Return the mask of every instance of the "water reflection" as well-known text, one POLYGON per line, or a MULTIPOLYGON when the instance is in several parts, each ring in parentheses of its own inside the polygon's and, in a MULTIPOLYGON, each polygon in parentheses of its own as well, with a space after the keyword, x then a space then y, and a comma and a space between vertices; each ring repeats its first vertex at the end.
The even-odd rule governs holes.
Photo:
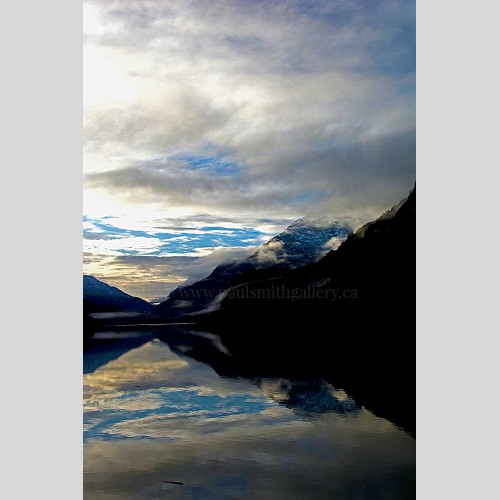
MULTIPOLYGON (((355 403, 345 392, 316 377, 309 378, 244 376, 215 336, 169 329, 169 331, 143 331, 142 344, 119 344, 122 353, 84 375, 85 498, 108 499, 166 498, 251 499, 387 498, 414 498, 414 440, 385 420, 377 417, 355 403), (181 485, 164 482, 177 480, 181 485)), ((88 354, 95 357, 96 348, 88 354)))
POLYGON ((334 388, 323 380, 318 378, 300 380, 278 379, 260 379, 257 384, 264 394, 266 394, 278 403, 292 409, 299 415, 305 417, 312 417, 316 414, 332 411, 342 414, 359 410, 359 408, 354 401, 342 390, 334 388))
POLYGON ((127 352, 138 347, 151 340, 153 333, 149 330, 131 331, 105 331, 96 333, 91 339, 85 339, 83 363, 83 374, 93 373, 95 370, 113 360, 118 358, 127 352))

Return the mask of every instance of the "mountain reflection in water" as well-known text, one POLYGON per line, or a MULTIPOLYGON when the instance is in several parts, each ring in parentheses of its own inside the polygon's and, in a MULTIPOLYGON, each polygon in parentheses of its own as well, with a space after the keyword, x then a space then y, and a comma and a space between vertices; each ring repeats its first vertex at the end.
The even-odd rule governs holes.
POLYGON ((88 372, 84 375, 84 498, 106 499, 169 498, 237 499, 415 498, 415 440, 386 420, 378 417, 356 403, 341 389, 314 375, 302 376, 292 373, 261 375, 258 369, 233 360, 216 335, 177 328, 157 328, 99 333, 86 347, 83 360, 88 372))

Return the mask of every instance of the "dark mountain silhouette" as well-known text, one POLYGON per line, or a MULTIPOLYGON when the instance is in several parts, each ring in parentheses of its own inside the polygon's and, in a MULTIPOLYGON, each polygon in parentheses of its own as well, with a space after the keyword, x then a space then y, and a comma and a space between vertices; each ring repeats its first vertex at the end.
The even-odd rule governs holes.
POLYGON ((142 299, 132 296, 89 275, 83 275, 83 282, 84 312, 90 313, 103 312, 114 312, 118 311, 129 312, 137 312, 146 313, 152 311, 154 306, 142 299))
MULTIPOLYGON (((251 316, 258 319, 278 317, 280 321, 313 315, 335 315, 336 323, 340 321, 347 327, 354 319, 354 315, 343 319, 348 313, 359 314, 362 310, 375 315, 389 309, 403 308, 408 312, 414 312, 415 282, 415 190, 412 190, 408 198, 373 222, 367 224, 346 239, 337 250, 331 251, 317 262, 294 270, 272 267, 263 271, 255 270, 240 275, 237 285, 230 289, 221 302, 221 310, 206 318, 228 317, 234 314, 251 316)), ((394 323, 394 315, 386 320, 394 323)))
POLYGON ((388 407, 391 413, 387 418, 413 431, 415 427, 415 273, 416 190, 412 189, 408 197, 376 220, 364 226, 346 239, 337 250, 330 252, 316 263, 293 270, 272 267, 263 272, 253 271, 240 275, 237 285, 228 290, 219 310, 197 317, 198 321, 220 335, 228 349, 234 356, 262 364, 275 363, 278 358, 288 365, 297 366, 312 358, 325 378, 344 388, 356 401, 361 400, 377 413, 379 407, 387 414, 388 407))
POLYGON ((292 224, 283 232, 262 245, 253 255, 242 261, 219 265, 209 276, 191 285, 179 287, 171 293, 167 300, 157 306, 156 313, 163 317, 176 318, 182 315, 196 313, 214 307, 222 297, 224 291, 237 282, 240 276, 247 275, 253 271, 262 271, 271 267, 283 269, 293 269, 316 261, 320 258, 334 245, 338 245, 350 234, 351 230, 348 226, 337 221, 318 219, 302 218, 292 224))

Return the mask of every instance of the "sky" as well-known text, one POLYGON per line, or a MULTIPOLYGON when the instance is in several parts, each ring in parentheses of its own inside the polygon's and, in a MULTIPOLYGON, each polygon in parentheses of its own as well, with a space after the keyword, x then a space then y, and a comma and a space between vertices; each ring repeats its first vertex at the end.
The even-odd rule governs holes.
POLYGON ((415 181, 415 3, 411 0, 113 0, 86 1, 83 5, 83 67, 84 271, 133 295, 154 301, 164 299, 177 285, 207 276, 217 264, 249 256, 258 246, 304 215, 348 221, 354 229, 381 214, 408 194, 415 181))

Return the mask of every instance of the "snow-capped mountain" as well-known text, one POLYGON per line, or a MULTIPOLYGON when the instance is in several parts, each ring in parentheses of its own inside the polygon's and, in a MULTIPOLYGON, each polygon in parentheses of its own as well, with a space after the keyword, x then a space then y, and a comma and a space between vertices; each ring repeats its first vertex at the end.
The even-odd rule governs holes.
POLYGON ((319 219, 303 218, 293 223, 280 234, 272 238, 258 249, 256 253, 246 260, 255 263, 257 268, 272 265, 282 265, 293 268, 312 263, 317 261, 329 251, 338 247, 343 240, 351 233, 351 228, 344 224, 319 219))
POLYGON ((115 287, 109 285, 99 280, 93 276, 87 275, 83 275, 83 298, 88 308, 97 311, 116 311, 139 312, 148 312, 152 310, 153 306, 144 300, 130 295, 115 287))
POLYGON ((238 279, 244 279, 245 274, 252 271, 265 269, 274 266, 293 269, 317 261, 331 250, 337 248, 353 230, 345 224, 336 221, 307 218, 302 218, 293 223, 281 233, 260 246, 254 254, 242 261, 219 265, 208 277, 188 286, 181 286, 174 290, 165 301, 157 306, 157 312, 164 316, 175 317, 183 314, 199 312, 215 305, 229 287, 238 279))

